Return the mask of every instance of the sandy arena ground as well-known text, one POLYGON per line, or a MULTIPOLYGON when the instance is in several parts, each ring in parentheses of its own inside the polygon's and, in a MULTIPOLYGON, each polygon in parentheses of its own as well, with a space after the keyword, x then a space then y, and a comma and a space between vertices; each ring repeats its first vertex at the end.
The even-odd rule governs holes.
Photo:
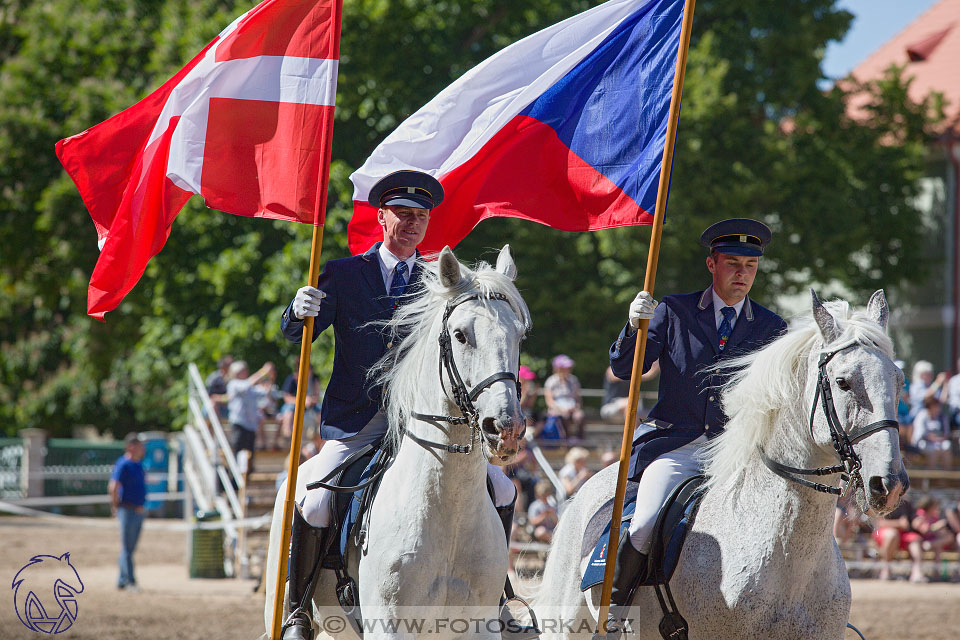
MULTIPOLYGON (((59 637, 80 640, 146 639, 151 640, 253 640, 262 633, 263 594, 254 593, 252 581, 188 579, 185 533, 145 529, 136 557, 141 593, 120 592, 115 589, 118 533, 114 526, 70 526, 17 517, 0 518, 0 538, 3 542, 3 552, 0 556, 0 582, 10 585, 15 574, 34 554, 59 555, 67 551, 85 587, 78 599, 79 611, 75 624, 59 637)), ((875 580, 853 581, 854 599, 851 620, 869 640, 955 640, 960 637, 960 584, 939 583, 916 585, 901 581, 883 583, 875 580)), ((0 640, 34 640, 43 636, 24 627, 15 614, 12 590, 0 601, 0 640)), ((846 638, 857 638, 851 630, 846 638)))

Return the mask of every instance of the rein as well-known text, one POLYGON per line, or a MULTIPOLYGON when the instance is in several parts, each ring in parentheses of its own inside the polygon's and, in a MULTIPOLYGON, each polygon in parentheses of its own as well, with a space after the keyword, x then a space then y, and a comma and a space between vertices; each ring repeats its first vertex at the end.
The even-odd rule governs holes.
POLYGON ((816 410, 822 395, 823 400, 823 411, 830 429, 831 439, 836 453, 842 464, 827 467, 809 468, 801 468, 788 466, 771 459, 761 449, 760 454, 765 465, 773 472, 779 476, 820 492, 841 496, 845 494, 852 485, 859 490, 864 490, 864 483, 860 471, 863 462, 853 448, 854 444, 878 431, 889 428, 898 428, 898 421, 889 419, 881 420, 854 429, 848 434, 842 427, 836 411, 826 366, 832 358, 842 351, 854 346, 858 343, 852 343, 826 353, 822 353, 819 358, 817 387, 809 422, 812 438, 816 410), (846 488, 836 487, 814 482, 803 477, 832 475, 839 472, 846 488))
POLYGON ((460 416, 435 415, 412 412, 411 416, 418 420, 434 424, 445 422, 451 425, 468 425, 471 430, 471 443, 466 445, 438 443, 421 438, 404 429, 404 434, 422 446, 454 453, 471 454, 479 436, 479 411, 473 402, 487 389, 496 382, 503 380, 511 381, 516 385, 518 398, 520 394, 520 386, 517 374, 505 371, 498 372, 484 379, 472 389, 468 389, 464 383, 454 359, 448 320, 454 310, 463 303, 483 298, 494 300, 508 301, 507 296, 501 293, 495 292, 486 295, 475 293, 463 294, 447 302, 442 321, 442 328, 438 339, 440 350, 439 354, 438 373, 443 390, 448 399, 452 399, 460 411, 460 416), (449 380, 451 389, 448 393, 444 378, 444 370, 449 380))

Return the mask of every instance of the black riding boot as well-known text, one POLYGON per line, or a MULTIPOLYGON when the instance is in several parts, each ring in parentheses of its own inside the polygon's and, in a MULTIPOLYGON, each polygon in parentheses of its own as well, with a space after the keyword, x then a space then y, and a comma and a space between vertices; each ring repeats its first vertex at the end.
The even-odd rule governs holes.
POLYGON ((612 583, 611 604, 607 625, 608 638, 620 637, 620 621, 626 618, 633 588, 646 578, 648 556, 638 551, 630 541, 629 531, 625 530, 621 532, 618 546, 614 574, 612 583))
MULTIPOLYGON (((539 637, 540 633, 536 626, 524 625, 514 618, 509 608, 504 605, 507 600, 517 597, 508 579, 507 578, 504 589, 505 597, 501 599, 501 610, 500 617, 502 628, 501 637, 505 640, 531 640, 539 637)), ((516 496, 508 506, 495 507, 501 520, 504 530, 509 553, 516 500, 516 496)))
POLYGON ((315 528, 305 521, 298 505, 294 510, 288 578, 288 605, 291 612, 282 629, 282 640, 313 640, 312 611, 311 596, 321 564, 321 547, 328 528, 315 528))

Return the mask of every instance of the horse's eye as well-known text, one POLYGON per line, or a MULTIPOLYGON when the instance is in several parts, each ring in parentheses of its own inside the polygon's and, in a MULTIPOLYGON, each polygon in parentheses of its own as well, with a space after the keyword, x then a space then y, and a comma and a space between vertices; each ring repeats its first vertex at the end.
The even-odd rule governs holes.
POLYGON ((839 377, 834 380, 840 389, 848 392, 851 388, 849 384, 845 378, 839 377))
POLYGON ((456 340, 462 344, 466 344, 467 340, 465 335, 460 329, 456 329, 453 334, 456 340))

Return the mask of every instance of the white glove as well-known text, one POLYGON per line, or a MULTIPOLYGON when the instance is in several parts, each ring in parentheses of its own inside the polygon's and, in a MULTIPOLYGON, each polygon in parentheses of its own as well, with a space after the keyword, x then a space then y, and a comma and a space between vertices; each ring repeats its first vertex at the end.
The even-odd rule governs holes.
POLYGON ((640 291, 630 305, 628 316, 630 325, 634 329, 638 329, 641 320, 648 320, 653 318, 655 309, 658 302, 652 298, 651 294, 645 291, 640 291))
POLYGON ((297 319, 304 319, 305 317, 318 315, 322 299, 326 297, 325 293, 311 286, 304 286, 298 290, 292 306, 293 312, 297 319))

